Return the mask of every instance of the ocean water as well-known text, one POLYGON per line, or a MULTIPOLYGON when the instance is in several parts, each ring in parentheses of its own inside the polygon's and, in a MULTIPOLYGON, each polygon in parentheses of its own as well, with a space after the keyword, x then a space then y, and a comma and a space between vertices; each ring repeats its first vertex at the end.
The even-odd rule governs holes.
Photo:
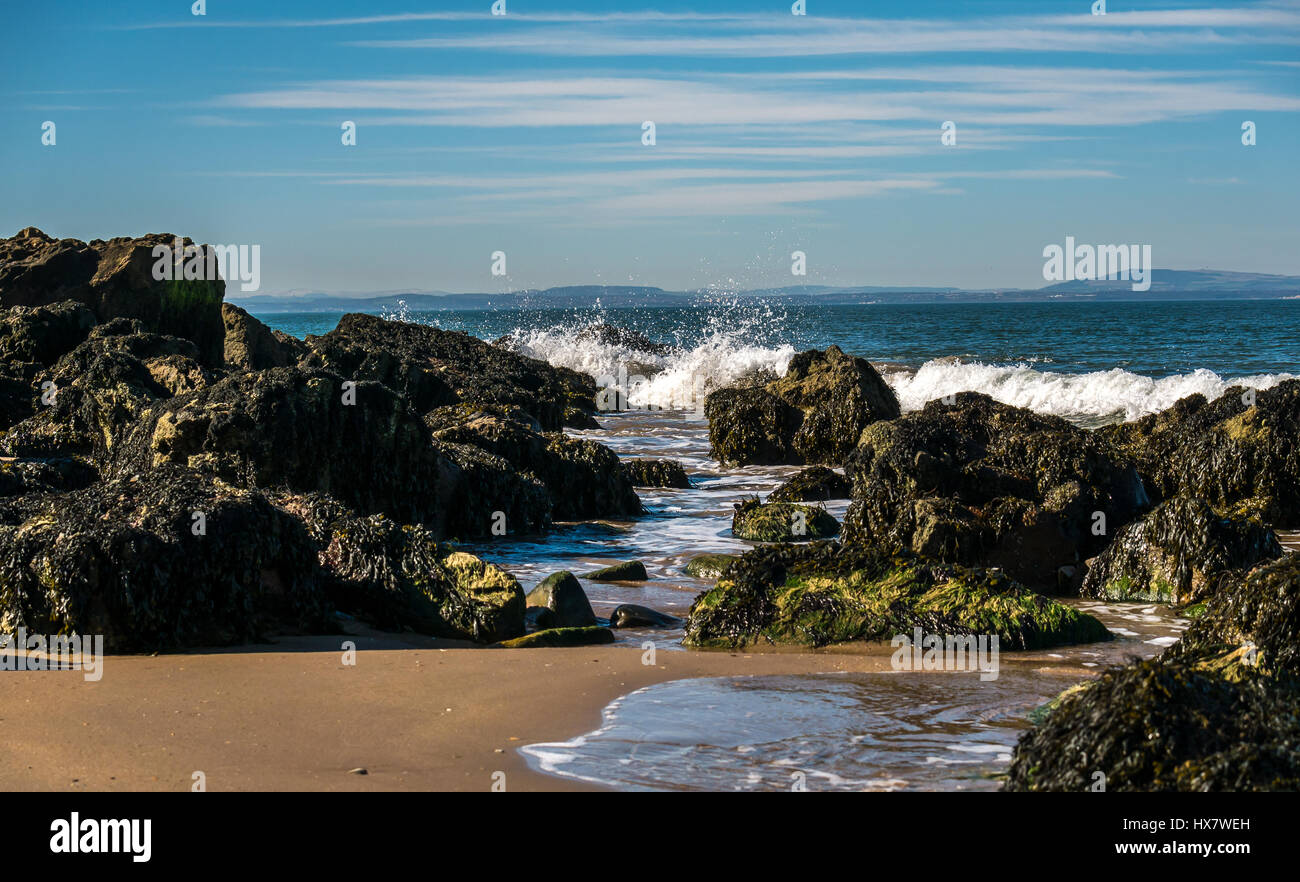
MULTIPOLYGON (((1300 372, 1300 301, 1154 303, 861 306, 797 311, 760 302, 720 302, 703 308, 554 310, 406 313, 394 317, 507 341, 517 351, 593 374, 617 376, 619 366, 634 362, 647 379, 631 389, 629 410, 598 416, 601 428, 572 434, 599 440, 624 458, 667 457, 679 460, 692 478, 692 489, 638 489, 647 512, 636 519, 557 524, 548 534, 469 543, 462 547, 513 572, 527 591, 548 574, 563 569, 577 573, 598 616, 607 617, 619 603, 640 603, 684 618, 694 597, 712 585, 685 575, 685 564, 698 553, 740 553, 753 546, 730 535, 732 505, 747 494, 764 496, 797 469, 777 466, 725 468, 710 458, 706 424, 695 410, 679 407, 693 390, 715 388, 754 371, 782 374, 795 351, 834 344, 875 362, 909 410, 950 392, 975 389, 1007 402, 1093 425, 1154 412, 1195 391, 1213 397, 1235 383, 1265 388, 1300 372), (660 355, 602 344, 583 331, 602 323, 626 327, 674 348, 660 355), (629 558, 643 561, 651 578, 643 583, 594 583, 581 574, 629 558)), ((714 790, 790 789, 796 782, 810 790, 995 789, 1031 710, 1091 672, 1131 656, 1151 656, 1175 640, 1188 624, 1163 605, 1086 602, 1068 601, 1099 617, 1116 636, 1116 641, 1030 653, 1002 653, 1003 676, 985 684, 976 677, 916 672, 691 679, 651 686, 622 697, 605 709, 601 727, 563 742, 527 745, 520 750, 532 766, 548 773, 623 789, 714 790)), ((338 314, 266 314, 261 319, 295 336, 325 333, 338 321, 338 314)), ((616 631, 619 644, 636 647, 651 639, 660 651, 681 651, 681 628, 616 631)), ((848 503, 838 500, 826 508, 840 520, 848 503)))
MULTIPOLYGON (((618 367, 631 360, 656 372, 630 391, 630 404, 689 410, 699 391, 723 385, 754 371, 783 372, 795 351, 834 345, 875 362, 895 389, 905 411, 952 392, 983 391, 1002 401, 1089 424, 1133 418, 1168 407, 1181 397, 1198 392, 1213 398, 1235 383, 1263 389, 1300 372, 1300 300, 1151 302, 868 305, 807 308, 760 300, 723 298, 697 307, 403 312, 392 317, 428 323, 492 340, 506 337, 517 351, 598 376, 618 376, 618 367), (657 342, 672 344, 674 352, 660 357, 581 338, 582 329, 603 323, 632 329, 657 342)), ((273 326, 299 337, 330 331, 340 316, 330 313, 278 313, 258 316, 273 326)))

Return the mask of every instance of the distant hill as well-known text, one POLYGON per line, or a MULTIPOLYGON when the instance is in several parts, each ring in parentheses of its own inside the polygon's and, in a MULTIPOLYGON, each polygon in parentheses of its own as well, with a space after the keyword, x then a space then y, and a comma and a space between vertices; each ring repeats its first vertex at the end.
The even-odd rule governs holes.
POLYGON ((724 297, 774 299, 795 304, 845 305, 879 303, 1097 301, 1197 299, 1268 299, 1300 296, 1300 277, 1212 270, 1155 270, 1149 292, 1135 292, 1125 280, 1070 281, 1034 289, 966 289, 946 287, 798 286, 726 292, 707 290, 671 291, 649 286, 585 285, 523 290, 506 293, 450 293, 435 291, 330 294, 314 292, 243 296, 236 290, 227 292, 227 299, 255 313, 310 312, 373 312, 531 308, 584 308, 599 304, 611 307, 687 306, 724 297))

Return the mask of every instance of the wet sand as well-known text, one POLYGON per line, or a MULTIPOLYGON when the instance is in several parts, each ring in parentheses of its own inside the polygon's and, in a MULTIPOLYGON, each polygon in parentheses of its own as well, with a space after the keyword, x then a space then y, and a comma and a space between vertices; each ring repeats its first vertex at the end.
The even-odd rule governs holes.
POLYGON ((195 770, 205 773, 208 790, 490 790, 494 772, 505 771, 507 791, 600 789, 532 771, 516 749, 524 744, 572 737, 598 727, 602 708, 617 697, 643 686, 683 677, 888 670, 888 653, 799 653, 657 652, 657 667, 643 666, 641 650, 622 646, 505 650, 423 641, 419 647, 390 638, 357 638, 357 665, 343 666, 339 637, 290 638, 261 649, 159 656, 109 656, 100 682, 86 682, 78 671, 0 673, 0 789, 69 791, 190 790, 195 770))

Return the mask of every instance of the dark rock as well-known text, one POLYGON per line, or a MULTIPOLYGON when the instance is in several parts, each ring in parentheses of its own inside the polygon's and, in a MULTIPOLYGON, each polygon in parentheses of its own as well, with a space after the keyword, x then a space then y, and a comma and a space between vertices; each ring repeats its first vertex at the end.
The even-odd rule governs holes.
POLYGON ((685 641, 688 645, 739 647, 757 642, 819 646, 860 640, 885 641, 920 628, 929 633, 947 636, 998 635, 1001 650, 1028 649, 1109 639, 1109 634, 1097 619, 1024 588, 1001 573, 944 564, 907 554, 889 555, 878 550, 821 542, 804 545, 779 545, 756 548, 731 565, 715 587, 697 596, 688 615, 685 641))
POLYGON ((670 354, 673 350, 673 346, 652 341, 637 331, 607 324, 599 324, 582 329, 575 337, 580 341, 589 341, 593 340, 602 344, 634 352, 662 356, 670 354))
POLYGON ((225 330, 224 347, 224 361, 227 366, 235 369, 258 370, 276 367, 286 367, 296 364, 309 350, 305 343, 282 332, 270 328, 241 308, 230 303, 223 303, 221 310, 225 330))
POLYGON ((39 634, 103 634, 110 652, 143 651, 254 641, 276 631, 332 631, 313 544, 300 522, 271 505, 262 494, 236 489, 206 475, 169 465, 69 492, 35 494, 0 501, 0 632, 10 633, 20 627, 39 634))
POLYGON ((847 478, 824 466, 814 466, 802 470, 773 491, 768 497, 768 502, 796 502, 825 501, 851 498, 851 484, 847 478))
POLYGON ((868 361, 843 353, 834 345, 824 351, 810 350, 794 356, 785 375, 762 388, 730 388, 711 393, 704 406, 710 427, 711 454, 721 462, 735 464, 765 464, 842 463, 853 450, 863 429, 874 422, 897 418, 901 412, 894 392, 868 361))
POLYGON ((24 495, 28 493, 47 492, 59 492, 85 488, 99 479, 98 471, 89 463, 75 459, 24 460, 0 459, 0 497, 24 495))
POLYGON ((551 526, 553 501, 550 491, 532 474, 519 470, 507 460, 474 445, 437 441, 434 448, 458 468, 447 510, 445 529, 447 536, 464 538, 537 533, 551 526))
POLYGON ((685 567, 685 572, 692 577, 703 580, 715 580, 720 577, 727 567, 738 559, 738 555, 722 554, 704 554, 691 559, 685 567))
POLYGON ((1057 418, 1002 404, 982 394, 960 393, 952 405, 932 400, 922 410, 891 421, 874 423, 862 433, 861 442, 845 466, 855 496, 844 523, 844 541, 910 551, 950 562, 1002 567, 1013 578, 1039 590, 1056 590, 1061 567, 1076 567, 1101 552, 1111 535, 1150 504, 1135 468, 1100 437, 1057 418))
POLYGON ((683 619, 645 607, 633 604, 621 604, 611 613, 610 628, 673 628, 680 627, 683 623, 683 619))
POLYGON ((640 561, 627 561, 603 568, 593 572, 585 574, 584 578, 596 581, 645 581, 649 578, 646 569, 640 561))
POLYGON ((1183 604, 1201 598, 1225 578, 1241 578, 1243 573, 1261 562, 1280 557, 1283 552, 1274 533, 1256 522, 1220 518, 1205 502, 1179 495, 1164 502, 1142 518, 1122 528, 1102 554, 1089 561, 1081 592, 1083 596, 1115 600, 1140 600, 1183 604))
POLYGON ((504 648, 570 647, 609 644, 615 642, 615 636, 609 628, 597 626, 567 627, 552 628, 535 632, 524 636, 504 641, 498 645, 504 648))
POLYGON ((555 612, 546 607, 528 606, 525 610, 525 625, 531 631, 546 630, 557 627, 555 612))
POLYGON ((1288 380, 1273 388, 1256 392, 1236 386, 1211 403, 1200 395, 1189 396, 1167 410, 1133 422, 1100 430, 1100 436, 1137 461, 1139 469, 1157 499, 1183 494, 1203 499, 1222 515, 1241 519, 1257 518, 1278 529, 1300 528, 1300 446, 1294 442, 1300 435, 1300 380, 1288 380))
POLYGON ((337 520, 329 526, 330 540, 320 554, 321 563, 337 582, 330 592, 338 610, 368 619, 378 627, 391 631, 406 627, 427 635, 492 643, 524 634, 525 596, 515 577, 473 556, 440 544, 434 534, 425 527, 397 524, 381 514, 364 518, 354 517, 337 520))
POLYGON ((797 542, 807 540, 824 539, 839 534, 839 523, 822 508, 792 503, 771 503, 761 504, 756 497, 735 504, 731 531, 738 538, 758 542, 797 542))
POLYGON ((363 314, 347 314, 327 335, 307 337, 311 351, 304 363, 324 367, 348 379, 378 381, 406 395, 418 413, 459 403, 510 405, 523 409, 546 430, 558 430, 574 419, 571 408, 590 414, 595 410, 595 380, 585 375, 517 354, 461 332, 446 331, 426 325, 394 321, 363 314))
MULTIPOLYGON (((139 320, 146 331, 192 340, 205 367, 221 367, 225 334, 220 309, 226 284, 222 280, 154 280, 155 246, 173 247, 177 238, 169 234, 152 234, 134 239, 125 237, 87 242, 73 239, 56 240, 33 228, 27 228, 11 239, 0 239, 0 306, 40 306, 71 300, 86 304, 102 322, 118 317, 139 320)), ((192 240, 182 239, 183 247, 193 246, 192 240)))
POLYGON ((639 487, 654 487, 688 489, 692 486, 689 478, 680 463, 667 459, 637 459, 622 461, 622 467, 632 484, 639 487))
POLYGON ((16 306, 7 310, 0 310, 0 361, 12 367, 23 365, 49 367, 83 341, 97 322, 95 314, 82 303, 69 300, 44 306, 30 307, 16 306))
POLYGON ((404 398, 381 384, 361 381, 352 389, 356 404, 344 404, 343 380, 327 372, 292 368, 237 373, 205 389, 158 402, 141 415, 114 453, 112 468, 118 475, 168 461, 208 471, 237 486, 326 492, 363 514, 384 513, 403 523, 421 523, 441 533, 456 467, 439 455, 430 442, 427 428, 408 408, 404 398))
POLYGON ((546 607, 555 613, 555 624, 561 628, 575 628, 596 625, 596 618, 589 601, 578 580, 569 571, 560 571, 549 576, 536 586, 527 596, 527 606, 546 607))

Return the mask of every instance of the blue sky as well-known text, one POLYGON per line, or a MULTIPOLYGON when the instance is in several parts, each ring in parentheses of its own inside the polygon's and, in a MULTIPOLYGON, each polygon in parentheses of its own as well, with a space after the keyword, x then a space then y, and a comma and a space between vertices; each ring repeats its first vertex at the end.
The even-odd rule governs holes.
POLYGON ((0 234, 34 224, 54 235, 87 239, 168 230, 213 243, 262 245, 262 291, 481 291, 596 283, 729 288, 798 284, 1042 286, 1042 248, 1072 235, 1080 242, 1151 245, 1156 266, 1300 274, 1300 223, 1296 215, 1300 152, 1300 3, 1109 2, 1106 16, 1090 15, 1091 2, 808 2, 806 17, 790 15, 790 2, 595 3, 507 0, 506 16, 490 15, 491 0, 437 3, 207 2, 207 16, 195 17, 184 2, 6 4, 0 45, 0 234), (789 274, 793 250, 807 253, 807 277, 789 274), (508 276, 490 275, 493 251, 506 252, 508 276), (357 123, 357 146, 341 145, 342 121, 357 123), (1244 119, 1257 124, 1257 145, 1240 144, 1244 119), (939 142, 945 119, 957 124, 955 147, 939 142), (45 120, 57 123, 57 145, 40 144, 45 120), (656 122, 656 145, 641 144, 645 120, 656 122))

